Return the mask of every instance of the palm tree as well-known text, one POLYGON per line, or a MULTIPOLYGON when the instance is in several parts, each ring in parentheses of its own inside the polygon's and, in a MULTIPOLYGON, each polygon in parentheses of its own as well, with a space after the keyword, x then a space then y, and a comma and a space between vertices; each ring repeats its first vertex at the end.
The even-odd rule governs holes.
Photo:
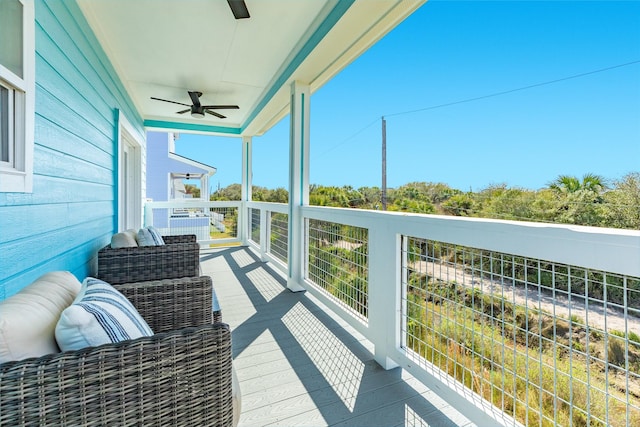
POLYGON ((589 190, 595 192, 600 193, 609 188, 605 178, 599 175, 593 174, 588 174, 583 175, 582 184, 582 189, 589 190))
POLYGON ((602 222, 602 204, 604 200, 603 195, 604 191, 608 188, 606 181, 603 177, 595 174, 588 173, 583 176, 582 181, 575 176, 561 175, 549 184, 549 188, 555 193, 558 199, 557 202, 558 215, 555 220, 561 223, 567 223, 597 226, 602 222))
POLYGON ((562 193, 575 193, 581 190, 585 190, 599 194, 608 188, 606 181, 602 176, 594 174, 588 173, 583 176, 582 180, 581 180, 574 176, 565 175, 561 175, 549 184, 549 188, 554 191, 562 193))

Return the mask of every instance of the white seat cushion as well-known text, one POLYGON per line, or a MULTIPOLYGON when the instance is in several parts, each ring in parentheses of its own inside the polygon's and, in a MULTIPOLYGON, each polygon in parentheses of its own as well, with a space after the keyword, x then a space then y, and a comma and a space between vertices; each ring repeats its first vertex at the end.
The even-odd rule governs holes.
POLYGON ((240 387, 238 378, 234 368, 232 366, 232 397, 233 415, 233 419, 232 423, 234 427, 238 425, 241 413, 241 407, 242 405, 241 400, 242 400, 240 387))
POLYGON ((56 324, 63 310, 71 304, 80 291, 82 285, 74 275, 66 271, 47 273, 17 293, 0 303, 0 363, 32 357, 38 357, 60 351, 56 342, 54 334, 56 324))
POLYGON ((111 343, 153 335, 152 330, 126 297, 109 284, 98 279, 88 277, 83 281, 82 288, 72 305, 65 309, 61 315, 55 330, 56 339, 61 350, 65 351, 111 343))

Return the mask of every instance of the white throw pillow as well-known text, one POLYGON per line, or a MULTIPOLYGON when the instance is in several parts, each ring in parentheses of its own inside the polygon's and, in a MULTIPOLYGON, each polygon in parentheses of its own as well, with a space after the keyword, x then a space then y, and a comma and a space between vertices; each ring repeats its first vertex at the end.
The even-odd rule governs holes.
POLYGON ((63 310, 71 304, 80 291, 82 285, 74 275, 66 271, 47 273, 14 295, 0 302, 0 363, 32 357, 38 357, 60 351, 56 342, 54 334, 56 324, 63 310))
POLYGON ((138 245, 136 238, 136 231, 131 232, 131 230, 127 230, 127 231, 119 233, 113 235, 111 239, 111 248, 116 248, 137 247, 138 245))
MULTIPOLYGON (((123 232, 124 233, 130 236, 131 239, 136 240, 137 232, 135 229, 128 229, 123 232)), ((137 245, 137 242, 136 243, 137 245)))
POLYGON ((126 297, 109 284, 98 279, 88 277, 83 281, 82 288, 72 305, 63 311, 55 330, 55 336, 61 351, 75 350, 86 347, 95 346, 153 335, 152 330, 126 297))

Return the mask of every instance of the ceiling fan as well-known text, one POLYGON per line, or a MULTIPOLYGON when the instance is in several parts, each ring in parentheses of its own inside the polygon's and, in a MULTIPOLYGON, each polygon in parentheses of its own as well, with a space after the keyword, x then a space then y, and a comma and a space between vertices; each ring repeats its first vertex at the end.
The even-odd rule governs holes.
POLYGON ((199 99, 202 95, 202 92, 196 91, 187 91, 190 97, 193 105, 186 104, 179 102, 153 97, 150 99, 186 106, 190 108, 176 112, 176 114, 183 114, 190 111, 193 118, 204 118, 206 113, 222 119, 227 117, 212 110, 221 109, 239 109, 238 105, 202 105, 199 99))

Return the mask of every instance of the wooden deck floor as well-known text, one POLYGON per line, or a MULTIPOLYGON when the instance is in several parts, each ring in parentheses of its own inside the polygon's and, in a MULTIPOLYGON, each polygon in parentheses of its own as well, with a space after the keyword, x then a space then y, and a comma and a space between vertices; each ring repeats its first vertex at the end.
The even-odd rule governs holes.
POLYGON ((294 293, 287 290, 285 279, 267 263, 262 262, 247 248, 238 247, 205 251, 201 256, 203 274, 211 276, 221 305, 223 318, 232 327, 234 364, 241 385, 242 399, 240 426, 467 426, 476 425, 426 386, 401 369, 385 371, 374 361, 372 345, 343 321, 335 316, 310 295, 304 292, 294 293))

